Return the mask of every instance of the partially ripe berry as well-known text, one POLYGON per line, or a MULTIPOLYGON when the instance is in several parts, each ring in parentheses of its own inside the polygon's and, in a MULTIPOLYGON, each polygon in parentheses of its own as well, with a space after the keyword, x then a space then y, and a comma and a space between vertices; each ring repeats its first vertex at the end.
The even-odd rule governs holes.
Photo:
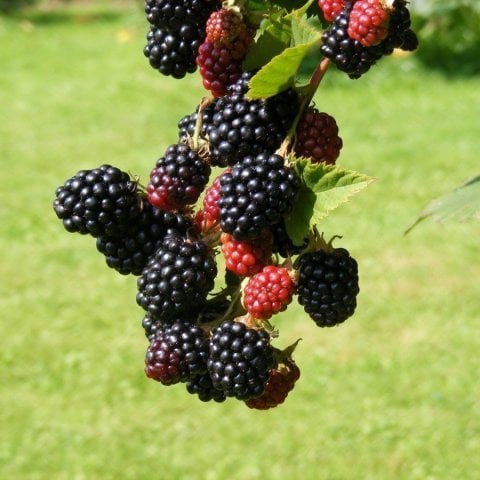
POLYGON ((295 289, 295 285, 287 269, 285 268, 272 265, 268 265, 262 269, 262 271, 251 277, 245 287, 244 292, 243 302, 247 312, 257 319, 268 319, 274 314, 285 310, 290 303, 295 289))
POLYGON ((295 151, 296 155, 310 158, 313 163, 335 164, 343 144, 341 137, 339 137, 339 131, 335 118, 324 112, 319 112, 315 107, 309 107, 304 113, 300 119, 296 131, 296 138, 295 151))
POLYGON ((348 33, 349 37, 357 41, 365 47, 370 47, 379 44, 388 35, 388 25, 390 17, 391 9, 386 7, 382 0, 358 0, 354 5, 351 12, 348 27, 348 33))
POLYGON ((326 21, 330 22, 334 20, 338 14, 342 11, 345 5, 345 0, 318 0, 319 7, 322 11, 324 17, 326 21))

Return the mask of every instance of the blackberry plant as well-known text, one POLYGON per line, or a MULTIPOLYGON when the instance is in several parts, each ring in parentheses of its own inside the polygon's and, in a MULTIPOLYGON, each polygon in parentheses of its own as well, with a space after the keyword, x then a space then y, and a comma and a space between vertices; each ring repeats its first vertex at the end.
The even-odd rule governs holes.
MULTIPOLYGON (((398 49, 414 51, 419 43, 412 29, 406 0, 302 0, 261 2, 206 0, 145 0, 145 12, 148 31, 144 53, 157 71, 179 79, 199 68, 199 78, 206 90, 194 112, 178 120, 178 135, 151 169, 146 186, 118 168, 107 164, 91 170, 81 170, 56 190, 53 209, 67 231, 92 235, 108 266, 124 275, 137 275, 137 303, 144 313, 141 324, 148 342, 144 368, 146 376, 164 385, 183 383, 187 393, 203 401, 220 403, 231 398, 242 400, 249 409, 266 410, 283 404, 301 374, 293 358, 298 340, 281 349, 274 345, 280 331, 269 322, 280 317, 296 301, 320 328, 339 325, 355 313, 359 291, 358 263, 346 248, 323 241, 322 220, 372 181, 369 176, 336 165, 343 143, 335 118, 316 107, 314 98, 331 64, 352 79, 360 79, 375 64, 398 49), (324 17, 325 29, 311 16, 324 17), (218 269, 215 256, 221 256, 218 269)), ((282 327, 304 320, 298 315, 289 317, 282 327)))

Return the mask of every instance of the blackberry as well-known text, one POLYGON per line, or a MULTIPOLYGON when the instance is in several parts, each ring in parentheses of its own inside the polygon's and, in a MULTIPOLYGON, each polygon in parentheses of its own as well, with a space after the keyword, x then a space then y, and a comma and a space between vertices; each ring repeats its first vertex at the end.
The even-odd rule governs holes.
POLYGON ((257 273, 270 262, 272 250, 272 234, 268 231, 264 231, 259 238, 248 241, 239 241, 234 239, 231 234, 222 233, 220 237, 221 249, 225 259, 225 266, 227 271, 232 273, 239 277, 250 276, 257 273))
POLYGON ((210 154, 213 164, 221 166, 232 165, 245 156, 268 152, 273 153, 280 145, 299 110, 298 94, 293 90, 289 89, 267 99, 253 100, 248 100, 246 96, 249 80, 253 77, 253 72, 244 72, 235 84, 228 86, 228 94, 217 101, 209 135, 210 154))
POLYGON ((285 258, 301 253, 308 245, 308 237, 305 237, 302 245, 297 246, 293 242, 287 233, 284 220, 282 219, 279 223, 271 227, 272 237, 273 235, 272 253, 276 253, 285 258))
POLYGON ((254 239, 260 237, 263 230, 279 223, 284 216, 291 210, 300 186, 300 181, 295 171, 285 166, 283 157, 276 154, 260 154, 255 157, 246 157, 232 168, 231 172, 223 175, 220 180, 221 186, 220 198, 217 203, 220 210, 221 227, 224 232, 232 234, 236 240, 254 239))
POLYGON ((145 372, 148 377, 160 382, 165 385, 170 385, 190 379, 192 376, 206 373, 206 365, 209 349, 209 340, 205 332, 198 326, 187 320, 177 320, 171 325, 158 329, 147 350, 145 361, 145 372))
POLYGON ((205 32, 206 30, 206 40, 213 42, 227 44, 239 36, 242 31, 245 31, 246 27, 241 16, 236 10, 223 8, 216 11, 211 14, 206 23, 205 32))
POLYGON ((213 229, 219 229, 220 216, 220 212, 217 204, 220 197, 220 179, 221 175, 219 175, 207 189, 205 192, 202 205, 203 209, 196 213, 195 219, 200 230, 205 232, 210 231, 213 229))
POLYGON ((352 258, 347 250, 342 248, 338 248, 330 251, 320 251, 305 253, 299 257, 297 294, 299 303, 319 327, 331 327, 343 322, 354 313, 356 306, 356 298, 359 291, 357 262, 352 258))
POLYGON ((335 20, 336 16, 342 11, 345 5, 345 0, 317 0, 318 5, 323 14, 324 18, 328 22, 335 20))
POLYGON ((339 137, 339 131, 335 118, 324 112, 319 112, 315 107, 308 107, 302 115, 298 123, 296 131, 296 136, 295 151, 296 155, 310 158, 312 163, 316 163, 335 164, 343 144, 341 137, 339 137))
MULTIPOLYGON (((185 142, 194 136, 199 107, 199 105, 194 112, 181 118, 178 124, 178 135, 179 141, 185 142)), ((215 99, 202 110, 202 125, 199 133, 201 138, 205 138, 210 130, 215 107, 215 99)))
POLYGON ((261 410, 265 410, 276 407, 285 401, 290 391, 292 391, 296 382, 300 376, 300 371, 294 361, 290 359, 284 363, 285 364, 271 370, 269 379, 266 385, 264 394, 260 397, 248 400, 245 403, 249 408, 261 410))
POLYGON ((227 397, 234 397, 240 400, 248 400, 262 395, 269 377, 269 371, 275 364, 273 349, 270 344, 269 334, 262 330, 247 328, 244 324, 232 321, 224 321, 212 331, 212 336, 210 340, 210 354, 207 364, 208 370, 214 387, 223 391, 227 397))
POLYGON ((56 190, 56 196, 53 207, 58 218, 62 220, 65 228, 68 232, 77 232, 83 234, 90 234, 95 237, 103 235, 116 236, 124 234, 130 226, 130 222, 135 221, 140 214, 141 208, 141 201, 137 191, 137 185, 135 181, 131 180, 128 174, 115 167, 106 164, 91 170, 81 170, 56 190))
POLYGON ((331 25, 322 35, 321 53, 335 64, 339 70, 346 72, 350 78, 354 79, 358 78, 369 70, 383 55, 383 42, 376 46, 369 47, 365 47, 359 42, 350 38, 348 34, 348 29, 350 14, 355 2, 346 2, 345 7, 340 14, 337 15, 334 21, 331 25))
POLYGON ((147 36, 147 44, 144 48, 143 52, 148 59, 151 66, 162 74, 168 76, 178 79, 182 78, 188 73, 193 73, 196 69, 196 64, 195 59, 198 49, 202 42, 199 29, 189 25, 180 31, 171 31, 151 26, 147 36))
POLYGON ((183 236, 193 226, 190 218, 184 215, 166 212, 153 206, 144 199, 142 213, 131 224, 126 234, 119 237, 101 236, 97 238, 96 245, 99 252, 104 254, 107 265, 124 275, 130 274, 140 275, 148 260, 161 244, 165 236, 176 233, 183 236))
POLYGON ((388 27, 392 8, 388 7, 380 0, 357 0, 354 5, 350 15, 349 21, 348 32, 349 37, 360 42, 363 46, 368 47, 378 44, 388 35, 388 27))
POLYGON ((273 265, 268 265, 260 272, 251 277, 245 286, 243 293, 243 304, 248 313, 254 318, 268 320, 272 315, 285 310, 292 300, 292 297, 295 290, 295 285, 287 269, 273 265))
POLYGON ((205 304, 207 295, 213 288, 217 270, 213 254, 207 246, 200 241, 190 241, 175 235, 168 235, 164 240, 162 244, 148 262, 137 282, 138 291, 136 299, 140 306, 156 319, 166 322, 171 321, 174 317, 185 314, 193 314, 200 311, 205 304))
POLYGON ((189 393, 198 395, 199 399, 204 402, 213 401, 220 403, 225 401, 226 397, 225 393, 221 390, 216 389, 213 385, 211 378, 209 374, 204 374, 191 377, 186 383, 186 388, 189 393))
POLYGON ((209 165, 197 152, 193 150, 187 145, 182 143, 178 143, 168 147, 163 157, 158 160, 155 167, 150 174, 150 178, 147 188, 147 197, 149 202, 153 205, 166 211, 173 211, 181 209, 187 205, 192 205, 197 201, 208 181, 211 169, 209 165))
POLYGON ((165 75, 170 75, 176 78, 182 78, 188 73, 192 73, 196 68, 195 59, 198 49, 205 37, 205 30, 206 22, 211 13, 220 6, 220 2, 216 0, 184 0, 180 2, 174 2, 170 0, 146 0, 145 9, 147 19, 150 24, 150 30, 147 36, 147 44, 144 49, 145 56, 149 58, 151 66, 165 75))
MULTIPOLYGON (((383 55, 390 55, 395 48, 403 48, 406 39, 410 37, 410 41, 413 40, 411 33, 414 33, 410 30, 411 22, 410 13, 404 0, 395 0, 393 4, 393 9, 391 13, 388 29, 388 36, 378 45, 382 48, 383 55)), ((412 43, 409 47, 413 47, 414 43, 412 43)), ((418 44, 417 40, 417 44, 413 50, 415 50, 418 44)), ((406 50, 410 50, 408 47, 406 50)))
POLYGON ((203 85, 205 89, 210 90, 215 97, 220 97, 226 94, 228 86, 234 84, 238 79, 242 72, 242 63, 248 51, 252 38, 249 33, 247 31, 239 33, 239 36, 228 43, 222 43, 205 40, 199 48, 196 61, 202 80, 203 85))

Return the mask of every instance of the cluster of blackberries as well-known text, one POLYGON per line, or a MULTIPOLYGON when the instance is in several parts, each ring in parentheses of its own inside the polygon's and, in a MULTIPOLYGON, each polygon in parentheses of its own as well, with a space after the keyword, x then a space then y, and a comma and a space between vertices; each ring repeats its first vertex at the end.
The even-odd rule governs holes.
MULTIPOLYGON (((301 374, 292 357, 296 343, 281 351, 271 345, 274 331, 268 319, 289 307, 294 297, 319 327, 331 327, 342 323, 354 313, 359 292, 357 264, 348 251, 325 242, 315 229, 297 245, 288 235, 288 217, 298 205, 300 189, 309 188, 296 171, 288 151, 315 164, 335 164, 343 144, 334 117, 311 106, 290 86, 268 98, 252 100, 247 94, 254 71, 243 71, 242 64, 255 32, 243 7, 221 8, 221 0, 146 0, 145 10, 150 27, 145 53, 151 64, 163 74, 179 78, 199 67, 204 86, 214 94, 178 122, 178 138, 153 165, 146 188, 118 168, 106 164, 91 170, 81 170, 57 189, 53 209, 67 231, 94 236, 98 251, 104 255, 107 265, 121 274, 138 276, 136 302, 144 310, 142 325, 149 343, 145 358, 145 375, 165 385, 184 384, 188 393, 197 395, 200 400, 221 402, 230 396, 245 402, 249 408, 266 409, 282 404, 301 374), (217 267, 216 254, 223 255, 224 268, 217 267), (212 180, 212 167, 222 168, 212 180)), ((391 8, 379 0, 317 0, 326 20, 333 22, 323 36, 322 53, 354 79, 366 72, 378 59, 398 47, 409 50, 416 48, 416 36, 410 29, 410 18, 404 0, 395 0, 391 8)))
POLYGON ((410 14, 405 0, 394 0, 392 7, 388 7, 380 0, 359 0, 353 1, 319 0, 320 7, 323 11, 325 19, 332 22, 329 28, 323 33, 321 51, 324 56, 329 59, 341 70, 345 72, 353 79, 359 78, 384 56, 392 54, 395 48, 410 51, 415 50, 419 44, 415 34, 411 29, 410 14))

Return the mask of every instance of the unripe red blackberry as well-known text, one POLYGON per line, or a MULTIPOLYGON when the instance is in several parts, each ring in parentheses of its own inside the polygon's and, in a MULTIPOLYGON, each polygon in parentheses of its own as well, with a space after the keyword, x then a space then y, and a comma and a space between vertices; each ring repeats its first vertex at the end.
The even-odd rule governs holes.
POLYGON ((335 164, 343 144, 342 140, 338 133, 338 127, 333 117, 324 112, 319 112, 315 107, 308 107, 300 119, 296 131, 296 138, 295 151, 296 155, 310 158, 313 163, 335 164))
POLYGON ((215 97, 219 97, 224 96, 227 92, 227 87, 235 83, 239 78, 242 72, 242 63, 248 51, 252 38, 248 31, 242 31, 238 36, 227 43, 223 43, 205 40, 199 48, 196 61, 202 80, 204 88, 211 91, 215 97))
POLYGON ((207 372, 207 374, 192 376, 186 383, 186 388, 189 394, 196 394, 201 401, 206 402, 213 400, 218 403, 224 402, 226 399, 225 393, 221 390, 215 388, 210 376, 207 372))
POLYGON ((291 302, 293 294, 295 290, 295 285, 287 269, 285 268, 272 265, 267 265, 261 271, 250 278, 244 289, 243 296, 243 304, 248 313, 254 318, 266 320, 278 312, 284 311, 291 302))
POLYGON ((175 235, 169 235, 163 240, 162 244, 148 262, 137 282, 138 289, 137 302, 141 307, 155 318, 165 322, 186 314, 192 315, 199 312, 203 308, 208 294, 213 288, 217 270, 212 251, 202 241, 190 241, 175 235))
POLYGON ((351 12, 347 31, 350 38, 359 41, 365 47, 370 47, 379 44, 388 35, 388 27, 391 10, 382 0, 357 0, 354 5, 351 12))
MULTIPOLYGON (((203 208, 196 214, 196 220, 201 231, 208 231, 215 227, 219 227, 220 221, 220 211, 217 204, 220 197, 220 187, 221 189, 220 181, 221 175, 219 175, 207 189, 206 189, 202 204, 203 208)), ((226 170, 227 173, 230 170, 226 170)))
POLYGON ((228 93, 225 97, 219 98, 215 106, 215 113, 212 119, 212 126, 209 132, 209 138, 210 154, 213 164, 221 166, 232 165, 247 155, 254 155, 265 152, 273 153, 280 145, 292 123, 299 109, 298 95, 295 90, 289 89, 267 99, 253 100, 247 99, 248 83, 254 72, 244 72, 235 84, 228 86, 228 93))
POLYGON ((263 330, 257 330, 248 328, 242 323, 231 321, 224 321, 212 331, 212 336, 210 340, 210 353, 207 366, 214 387, 224 392, 227 397, 234 397, 240 400, 248 400, 262 395, 269 377, 269 370, 275 366, 275 360, 268 333, 263 330))
POLYGON ((326 21, 330 22, 334 21, 337 16, 343 9, 345 5, 345 0, 318 0, 318 4, 321 10, 326 21))
POLYGON ((246 27, 243 21, 241 14, 234 10, 223 8, 212 13, 208 19, 205 28, 207 41, 226 44, 237 38, 242 31, 245 31, 246 27))
POLYGON ((129 229, 124 235, 117 237, 103 235, 97 238, 96 245, 99 252, 104 254, 107 265, 124 275, 130 274, 140 275, 148 260, 160 246, 166 236, 172 234, 184 235, 193 226, 190 218, 184 215, 164 211, 152 206, 147 200, 142 200, 143 207, 141 214, 130 223, 129 229))
POLYGON ((249 408, 261 410, 265 410, 276 407, 285 401, 290 391, 292 391, 296 382, 300 376, 300 371, 296 364, 290 359, 283 365, 271 370, 269 379, 265 387, 265 391, 262 396, 254 399, 247 400, 245 403, 249 408))
POLYGON ((158 329, 147 350, 145 361, 145 372, 148 377, 165 385, 170 385, 187 380, 198 374, 206 374, 206 364, 209 352, 209 342, 208 337, 202 329, 190 321, 186 320, 177 320, 170 325, 158 329))
POLYGON ((232 235, 224 233, 220 236, 221 249, 224 256, 226 269, 231 272, 240 277, 250 276, 261 271, 263 267, 269 263, 272 252, 272 236, 270 232, 266 231, 257 239, 246 241, 239 241, 234 239, 232 235))
POLYGON ((356 298, 359 291, 358 263, 352 258, 347 250, 342 248, 333 249, 326 251, 321 250, 304 254, 299 257, 297 290, 299 303, 319 327, 331 327, 343 322, 353 314, 357 305, 356 298))
POLYGON ((280 222, 283 217, 290 212, 300 187, 300 179, 294 170, 284 165, 284 158, 276 154, 261 154, 254 157, 246 157, 232 168, 231 172, 223 175, 220 180, 221 185, 220 198, 218 202, 221 220, 221 227, 224 232, 232 234, 236 240, 244 240, 258 238, 264 230, 280 222))
POLYGON ((197 152, 193 150, 187 145, 182 143, 178 143, 168 147, 163 157, 158 160, 155 167, 151 172, 150 176, 150 180, 147 186, 147 197, 149 202, 153 205, 165 211, 174 211, 179 210, 186 206, 194 204, 198 199, 208 181, 211 169, 209 165, 197 152))
POLYGON ((89 234, 95 237, 103 235, 119 236, 128 231, 131 222, 136 220, 141 211, 141 199, 137 191, 137 183, 130 179, 129 175, 117 168, 110 165, 104 165, 91 170, 81 170, 56 190, 56 196, 53 207, 58 218, 62 220, 65 228, 68 232, 77 232, 83 234, 89 234))

